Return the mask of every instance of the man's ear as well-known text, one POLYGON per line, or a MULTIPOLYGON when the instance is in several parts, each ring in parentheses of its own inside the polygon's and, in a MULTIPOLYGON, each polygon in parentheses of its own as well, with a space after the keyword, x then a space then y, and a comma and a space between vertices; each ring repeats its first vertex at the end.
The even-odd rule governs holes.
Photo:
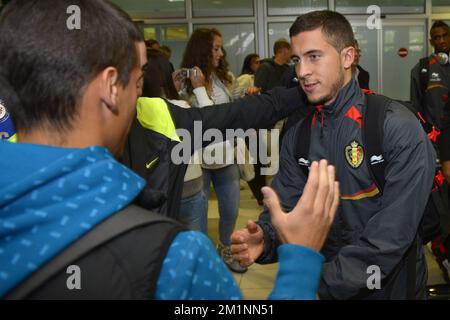
POLYGON ((102 91, 102 100, 107 108, 113 113, 117 114, 119 110, 118 109, 119 100, 118 95, 118 72, 116 68, 112 67, 108 67, 102 71, 101 75, 102 91))
POLYGON ((342 62, 345 70, 351 68, 354 63, 356 55, 356 49, 353 47, 347 47, 343 49, 341 53, 342 62))

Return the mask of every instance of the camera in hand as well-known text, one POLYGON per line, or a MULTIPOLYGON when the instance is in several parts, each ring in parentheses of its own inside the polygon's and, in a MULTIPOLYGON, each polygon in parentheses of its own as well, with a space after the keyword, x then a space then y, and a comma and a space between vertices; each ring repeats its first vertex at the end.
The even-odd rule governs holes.
POLYGON ((196 74, 196 70, 194 69, 182 68, 180 72, 181 76, 185 78, 190 78, 191 76, 195 76, 196 74))

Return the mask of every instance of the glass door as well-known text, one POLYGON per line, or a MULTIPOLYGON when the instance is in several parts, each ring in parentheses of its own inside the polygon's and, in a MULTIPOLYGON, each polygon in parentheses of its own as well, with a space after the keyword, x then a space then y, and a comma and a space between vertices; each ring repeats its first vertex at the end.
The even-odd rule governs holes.
POLYGON ((396 99, 405 100, 409 100, 410 94, 410 77, 411 69, 418 63, 420 59, 426 55, 426 50, 427 34, 425 21, 396 21, 383 24, 382 35, 382 93, 387 96, 396 99))

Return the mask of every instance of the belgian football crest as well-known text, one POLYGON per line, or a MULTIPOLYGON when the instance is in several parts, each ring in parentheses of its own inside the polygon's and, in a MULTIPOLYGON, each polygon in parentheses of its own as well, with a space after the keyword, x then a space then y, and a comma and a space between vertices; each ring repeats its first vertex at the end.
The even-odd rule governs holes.
POLYGON ((356 168, 360 166, 363 161, 364 157, 364 151, 362 146, 355 140, 354 140, 349 144, 351 145, 346 146, 345 150, 345 154, 347 162, 349 163, 351 167, 356 168))

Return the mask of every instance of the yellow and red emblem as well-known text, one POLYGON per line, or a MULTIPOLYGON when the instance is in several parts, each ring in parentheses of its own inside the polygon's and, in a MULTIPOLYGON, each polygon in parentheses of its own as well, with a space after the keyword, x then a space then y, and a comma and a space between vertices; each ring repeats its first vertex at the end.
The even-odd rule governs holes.
POLYGON ((355 140, 354 140, 349 144, 351 145, 346 146, 345 150, 345 154, 347 162, 349 163, 351 167, 356 168, 360 166, 364 159, 364 151, 362 146, 355 140))

